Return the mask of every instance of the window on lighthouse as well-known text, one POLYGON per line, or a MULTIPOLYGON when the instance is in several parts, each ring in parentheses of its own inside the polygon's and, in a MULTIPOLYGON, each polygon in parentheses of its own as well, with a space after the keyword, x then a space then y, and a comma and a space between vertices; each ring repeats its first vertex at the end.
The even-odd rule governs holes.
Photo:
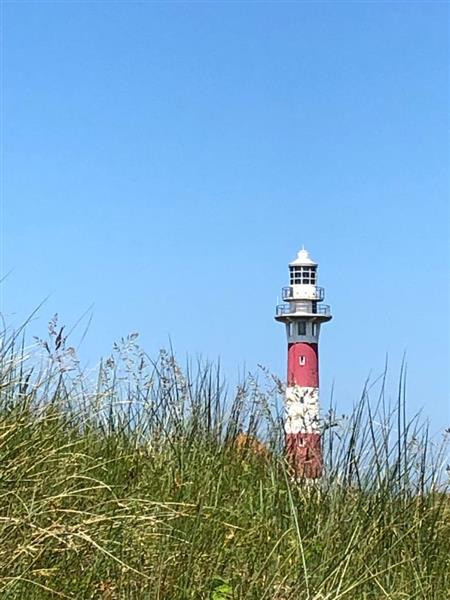
POLYGON ((300 267, 297 267, 293 266, 295 267, 290 267, 290 285, 296 285, 301 283, 301 280, 300 267))
POLYGON ((315 284, 316 282, 316 275, 315 268, 313 267, 304 267, 303 266, 301 275, 302 283, 305 284, 315 284))
POLYGON ((297 324, 297 334, 300 335, 306 335, 306 322, 304 321, 298 321, 297 324))
POLYGON ((291 266, 290 269, 290 285, 316 285, 316 268, 308 266, 291 266))

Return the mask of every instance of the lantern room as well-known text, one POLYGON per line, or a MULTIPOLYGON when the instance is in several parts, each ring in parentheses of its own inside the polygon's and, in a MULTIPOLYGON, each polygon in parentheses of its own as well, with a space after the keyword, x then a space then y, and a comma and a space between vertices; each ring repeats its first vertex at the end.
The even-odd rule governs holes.
MULTIPOLYGON (((302 248, 298 253, 296 258, 289 265, 289 286, 282 288, 282 298, 286 303, 277 306, 275 318, 279 321, 287 323, 300 318, 306 318, 317 323, 325 322, 331 319, 330 310, 329 306, 321 303, 324 298, 325 293, 323 288, 317 285, 318 279, 317 272, 318 268, 318 264, 311 259, 306 249, 302 248)), ((311 337, 316 337, 318 332, 311 331, 311 337)), ((303 324, 298 324, 299 328, 303 327, 303 324)), ((306 335, 299 332, 297 335, 306 335)))
POLYGON ((297 258, 289 264, 290 278, 290 285, 316 285, 317 279, 317 264, 309 257, 309 253, 303 248, 298 253, 297 258))

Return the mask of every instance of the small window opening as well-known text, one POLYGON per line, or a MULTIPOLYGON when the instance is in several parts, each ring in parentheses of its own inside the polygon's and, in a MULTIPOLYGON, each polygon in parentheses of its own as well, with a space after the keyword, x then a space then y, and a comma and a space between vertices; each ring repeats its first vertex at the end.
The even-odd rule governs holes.
POLYGON ((300 366, 304 366, 306 363, 306 357, 303 355, 302 354, 299 358, 299 362, 300 366))
POLYGON ((306 322, 304 321, 298 321, 297 324, 297 331, 298 335, 306 335, 306 322))

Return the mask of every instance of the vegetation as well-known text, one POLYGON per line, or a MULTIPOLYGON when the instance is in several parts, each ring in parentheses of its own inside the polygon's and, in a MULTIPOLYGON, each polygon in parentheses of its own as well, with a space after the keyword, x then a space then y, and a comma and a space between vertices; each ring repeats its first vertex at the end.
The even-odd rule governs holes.
POLYGON ((262 384, 249 375, 234 393, 227 393, 216 365, 201 364, 181 370, 171 353, 162 352, 154 363, 138 348, 134 334, 117 344, 111 356, 99 366, 94 389, 78 368, 75 352, 68 347, 55 318, 50 324, 48 340, 39 340, 30 355, 17 336, 4 333, 0 366, 0 598, 5 599, 70 599, 232 600, 445 599, 450 598, 450 510, 445 482, 443 446, 430 442, 427 429, 418 418, 406 422, 402 374, 397 404, 390 409, 385 399, 384 378, 365 389, 351 417, 337 419, 331 408, 324 422, 324 447, 328 469, 322 483, 296 482, 283 457, 280 420, 277 416, 282 384, 262 371, 262 384))

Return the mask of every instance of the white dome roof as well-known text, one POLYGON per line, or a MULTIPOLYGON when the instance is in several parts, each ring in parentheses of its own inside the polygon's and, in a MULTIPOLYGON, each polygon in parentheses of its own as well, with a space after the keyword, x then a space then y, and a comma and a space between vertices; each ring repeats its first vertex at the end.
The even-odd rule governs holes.
POLYGON ((306 249, 302 248, 298 253, 296 259, 288 264, 290 265, 288 266, 317 266, 317 263, 313 261, 310 257, 308 252, 306 249))

